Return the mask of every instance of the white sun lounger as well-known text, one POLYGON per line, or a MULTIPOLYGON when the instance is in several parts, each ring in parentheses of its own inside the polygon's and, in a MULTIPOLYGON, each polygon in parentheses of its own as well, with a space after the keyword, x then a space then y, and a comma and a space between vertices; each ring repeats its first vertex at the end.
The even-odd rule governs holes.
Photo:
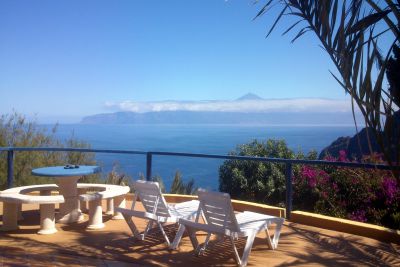
POLYGON ((194 219, 198 211, 199 201, 195 200, 185 202, 172 205, 167 204, 167 203, 162 195, 158 182, 151 182, 139 180, 133 183, 133 186, 135 191, 134 198, 131 209, 120 208, 116 208, 116 211, 120 212, 124 217, 134 236, 142 241, 148 232, 152 227, 155 222, 160 229, 165 239, 168 246, 171 244, 163 228, 163 223, 177 223, 179 219, 183 218, 189 220, 194 219), (141 235, 132 219, 132 217, 142 218, 149 221, 144 232, 141 235), (135 210, 135 205, 138 197, 144 207, 144 211, 135 210))
POLYGON ((214 192, 208 192, 199 188, 198 193, 200 204, 198 214, 195 221, 191 221, 184 219, 179 219, 180 227, 173 243, 172 248, 177 248, 178 245, 185 229, 188 231, 191 242, 197 255, 201 254, 206 248, 212 234, 216 234, 222 242, 225 238, 229 238, 233 249, 236 262, 240 266, 246 266, 251 249, 256 235, 260 232, 264 230, 266 231, 268 245, 272 250, 277 248, 281 229, 284 219, 282 218, 246 211, 242 213, 235 214, 232 207, 231 202, 230 195, 226 193, 214 192), (234 242, 238 237, 247 237, 247 239, 242 257, 240 257, 234 242), (196 231, 204 231, 208 233, 206 240, 202 246, 198 242, 196 235, 196 231), (276 223, 275 232, 272 240, 268 228, 271 223, 276 223), (201 212, 206 219, 206 223, 197 223, 201 212))

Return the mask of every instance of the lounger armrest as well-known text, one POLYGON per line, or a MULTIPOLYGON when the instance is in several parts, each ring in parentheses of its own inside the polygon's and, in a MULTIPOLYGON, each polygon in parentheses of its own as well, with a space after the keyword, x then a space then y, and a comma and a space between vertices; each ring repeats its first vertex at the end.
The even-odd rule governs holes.
POLYGON ((196 231, 201 231, 218 234, 225 234, 230 235, 231 231, 230 231, 227 229, 225 230, 222 228, 221 227, 208 224, 201 223, 197 223, 193 221, 184 219, 179 219, 179 223, 185 226, 186 227, 193 229, 196 229, 196 231))
POLYGON ((115 210, 116 211, 121 213, 124 215, 132 216, 145 219, 158 220, 159 217, 151 213, 146 212, 144 211, 140 211, 123 208, 116 207, 115 210))
POLYGON ((258 218, 265 219, 278 224, 284 224, 282 223, 286 220, 285 219, 281 217, 277 217, 275 216, 262 214, 250 211, 244 211, 243 213, 244 215, 249 214, 255 218, 258 218))

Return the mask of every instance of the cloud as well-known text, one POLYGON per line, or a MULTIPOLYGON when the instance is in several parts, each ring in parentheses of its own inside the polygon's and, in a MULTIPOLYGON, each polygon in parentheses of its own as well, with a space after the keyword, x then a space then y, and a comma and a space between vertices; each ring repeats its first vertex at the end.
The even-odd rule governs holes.
POLYGON ((321 112, 325 113, 344 112, 351 112, 350 100, 342 100, 315 98, 295 98, 291 99, 268 99, 246 100, 224 101, 170 101, 148 102, 123 101, 121 102, 108 102, 104 105, 109 109, 117 111, 128 111, 140 113, 150 112, 173 111, 209 111, 232 112, 263 112, 267 113, 280 112, 321 112))

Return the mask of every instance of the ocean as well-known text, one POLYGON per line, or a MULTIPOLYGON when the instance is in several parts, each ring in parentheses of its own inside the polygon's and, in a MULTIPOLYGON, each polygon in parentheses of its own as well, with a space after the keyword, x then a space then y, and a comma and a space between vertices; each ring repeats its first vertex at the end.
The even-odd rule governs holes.
MULTIPOLYGON (((355 134, 355 127, 347 126, 259 126, 237 125, 101 125, 79 124, 60 124, 55 136, 61 140, 65 140, 73 136, 78 139, 90 143, 93 149, 113 149, 151 151, 182 152, 226 155, 238 145, 247 143, 253 140, 284 139, 290 148, 296 151, 302 150, 305 154, 311 150, 320 151, 341 136, 351 136, 355 134)), ((169 188, 176 171, 180 171, 185 181, 194 177, 196 186, 211 189, 218 189, 218 169, 224 160, 214 159, 207 159, 164 156, 153 156, 152 174, 162 176, 167 189, 169 188)), ((145 174, 146 166, 145 155, 132 155, 97 153, 96 158, 98 165, 102 167, 103 175, 112 170, 114 166, 120 173, 124 173, 137 180, 140 174, 145 174)), ((48 130, 53 126, 47 125, 48 130)))

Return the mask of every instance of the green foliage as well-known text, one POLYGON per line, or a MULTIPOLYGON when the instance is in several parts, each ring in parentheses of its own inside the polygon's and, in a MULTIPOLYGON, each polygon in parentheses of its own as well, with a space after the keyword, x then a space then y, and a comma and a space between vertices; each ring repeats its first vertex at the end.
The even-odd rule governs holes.
POLYGON ((400 229, 400 211, 398 212, 396 212, 389 215, 390 217, 389 219, 393 222, 394 226, 395 227, 391 227, 395 229, 400 229))
MULTIPOLYGON (((283 206, 285 198, 285 168, 284 164, 256 161, 231 160, 227 160, 220 166, 219 173, 219 190, 230 194, 233 198, 283 206)), ((285 140, 274 140, 270 139, 265 142, 260 142, 255 140, 247 144, 238 146, 235 151, 231 151, 230 155, 264 157, 274 158, 297 159, 307 158, 312 159, 316 159, 316 152, 313 151, 306 156, 300 152, 296 154, 288 148, 285 140)))
POLYGON ((124 186, 128 186, 130 185, 131 177, 125 174, 126 173, 121 173, 119 164, 114 164, 113 169, 107 176, 106 179, 105 183, 107 184, 120 185, 124 186))
POLYGON ((171 185, 170 193, 175 194, 181 194, 190 195, 194 194, 197 189, 197 188, 194 187, 195 182, 193 178, 191 179, 186 183, 182 180, 182 176, 180 172, 178 171, 177 171, 174 177, 174 179, 171 185))
MULTIPOLYGON (((57 124, 52 128, 49 134, 45 128, 39 126, 33 121, 29 121, 22 115, 15 113, 10 115, 2 115, 0 118, 0 146, 5 147, 54 147, 85 148, 90 148, 89 144, 75 139, 73 135, 68 141, 67 139, 65 145, 54 136, 57 130, 57 124)), ((71 164, 84 165, 82 164, 92 165, 96 164, 93 153, 60 152, 22 151, 14 153, 14 186, 19 186, 33 184, 50 183, 54 183, 54 179, 41 177, 31 175, 31 170, 38 167, 71 164)), ((0 188, 3 189, 6 187, 7 167, 7 153, 0 153, 0 188)), ((83 182, 94 182, 99 180, 99 175, 91 175, 85 177, 83 182)))

